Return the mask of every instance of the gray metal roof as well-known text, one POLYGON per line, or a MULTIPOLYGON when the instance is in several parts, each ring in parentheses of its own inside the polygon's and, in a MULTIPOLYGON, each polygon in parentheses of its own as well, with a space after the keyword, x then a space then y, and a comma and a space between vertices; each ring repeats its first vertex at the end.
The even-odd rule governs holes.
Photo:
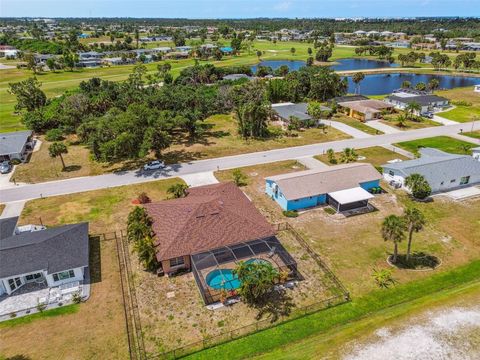
POLYGON ((0 278, 4 278, 41 270, 45 270, 50 274, 74 268, 89 266, 89 246, 88 223, 79 223, 33 232, 26 232, 8 237, 0 240, 0 278))
POLYGON ((32 130, 27 130, 25 131, 20 131, 4 133, 0 133, 0 155, 5 155, 16 154, 21 153, 28 139, 32 134, 32 130))
POLYGON ((435 103, 447 101, 449 100, 445 98, 435 95, 424 95, 412 96, 404 97, 395 95, 391 95, 387 98, 404 104, 417 103, 423 106, 427 106, 435 103))
POLYGON ((480 175, 480 162, 468 155, 459 155, 446 153, 437 149, 429 148, 423 148, 419 150, 421 157, 413 160, 409 160, 390 164, 383 164, 384 171, 393 170, 397 170, 406 177, 412 174, 417 173, 423 175, 428 182, 432 183, 439 178, 454 179, 465 176, 480 175))
POLYGON ((12 217, 8 218, 0 219, 0 240, 10 237, 13 235, 18 221, 18 217, 12 217))
MULTIPOLYGON (((308 120, 312 117, 307 113, 308 103, 280 103, 278 104, 272 104, 272 108, 277 114, 281 118, 285 120, 289 120, 291 116, 294 116, 301 120, 308 120)), ((322 105, 322 110, 327 111, 331 109, 322 105)))

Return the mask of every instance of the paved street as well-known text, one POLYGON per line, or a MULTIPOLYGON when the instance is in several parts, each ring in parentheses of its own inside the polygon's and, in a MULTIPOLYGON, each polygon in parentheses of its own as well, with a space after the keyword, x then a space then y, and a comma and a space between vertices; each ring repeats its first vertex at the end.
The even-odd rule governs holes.
MULTIPOLYGON (((330 147, 335 151, 340 151, 347 147, 352 147, 357 149, 390 144, 398 142, 442 135, 451 135, 456 134, 462 129, 472 129, 472 123, 465 123, 399 132, 401 133, 379 135, 362 138, 351 139, 266 151, 212 159, 202 160, 173 165, 163 170, 149 172, 137 171, 128 171, 89 177, 85 177, 35 184, 21 185, 13 188, 5 189, 0 192, 0 201, 4 203, 79 192, 139 183, 192 174, 203 173, 220 169, 226 169, 311 156, 325 153, 330 147)), ((480 130, 480 122, 476 122, 473 126, 474 130, 480 130)))

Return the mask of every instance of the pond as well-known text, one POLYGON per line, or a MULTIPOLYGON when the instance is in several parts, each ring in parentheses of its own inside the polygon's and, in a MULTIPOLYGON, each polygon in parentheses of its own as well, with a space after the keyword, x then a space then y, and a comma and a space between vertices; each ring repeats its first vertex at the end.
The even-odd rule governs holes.
POLYGON ((398 67, 400 64, 393 63, 391 64, 387 61, 375 60, 350 58, 352 59, 341 59, 334 62, 339 63, 329 66, 336 71, 358 70, 365 69, 376 69, 394 67, 398 67))
MULTIPOLYGON (((480 77, 466 76, 439 75, 429 74, 395 73, 390 73, 388 74, 382 74, 366 75, 364 80, 360 84, 360 93, 364 95, 377 95, 390 94, 394 89, 399 89, 404 81, 409 81, 413 87, 420 82, 427 83, 432 79, 437 79, 440 84, 439 89, 450 89, 458 87, 465 87, 480 84, 480 77)), ((348 93, 355 93, 355 85, 350 77, 348 77, 348 93)))
POLYGON ((261 66, 270 67, 274 70, 278 69, 280 66, 285 65, 289 68, 289 71, 299 70, 302 67, 306 65, 306 61, 294 60, 265 60, 267 61, 262 61, 259 63, 251 67, 251 69, 255 74, 258 66, 261 66))
MULTIPOLYGON (((396 64, 391 64, 386 61, 363 59, 355 59, 341 59, 334 62, 336 63, 329 66, 333 69, 337 71, 355 70, 366 69, 375 69, 391 67, 396 67, 400 65, 396 64)), ((278 69, 280 66, 285 65, 289 68, 290 71, 298 70, 302 67, 306 65, 306 61, 294 60, 265 60, 251 67, 252 70, 255 74, 258 66, 263 66, 270 67, 274 70, 278 69)))

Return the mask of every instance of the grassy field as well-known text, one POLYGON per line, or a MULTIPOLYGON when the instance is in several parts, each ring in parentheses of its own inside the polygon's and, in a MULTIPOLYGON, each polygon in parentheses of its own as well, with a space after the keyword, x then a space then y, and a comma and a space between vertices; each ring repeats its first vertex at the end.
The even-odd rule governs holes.
MULTIPOLYGON (((331 331, 338 331, 344 327, 348 329, 355 321, 364 320, 378 314, 383 311, 388 312, 393 312, 404 307, 408 310, 409 306, 419 301, 440 298, 445 290, 454 293, 450 288, 460 287, 474 281, 478 281, 476 274, 480 269, 480 261, 474 261, 455 270, 438 273, 430 277, 406 284, 402 284, 386 290, 377 290, 361 297, 355 298, 349 303, 338 306, 306 316, 267 330, 205 350, 187 357, 191 359, 243 359, 271 351, 281 351, 281 347, 308 338, 312 336, 328 336, 331 331)), ((293 355, 290 351, 286 352, 284 347, 282 356, 293 355)), ((318 351, 313 357, 318 357, 318 351)), ((271 358, 275 358, 276 352, 271 358)))
MULTIPOLYGON (((324 130, 314 128, 293 132, 292 136, 285 135, 263 139, 244 140, 237 135, 237 125, 232 115, 214 115, 206 120, 203 124, 204 130, 199 138, 192 142, 185 136, 181 138, 177 137, 176 142, 167 150, 163 154, 163 159, 168 163, 175 163, 240 154, 257 151, 261 151, 345 139, 351 137, 335 128, 329 127, 324 130)), ((63 172, 60 159, 51 159, 48 152, 49 142, 41 137, 43 142, 39 151, 33 153, 29 162, 17 166, 14 176, 15 181, 31 183, 63 179, 82 176, 96 175, 113 171, 139 169, 147 160, 143 159, 119 162, 114 164, 100 163, 91 159, 89 150, 85 145, 76 144, 74 137, 66 141, 74 144, 69 146, 69 153, 64 157, 67 168, 63 172)))
POLYGON ((473 91, 472 87, 467 87, 441 91, 437 92, 439 96, 443 96, 450 99, 455 108, 444 112, 438 113, 439 116, 458 122, 467 122, 475 120, 480 120, 480 98, 479 94, 473 91))
MULTIPOLYGON (((404 156, 379 146, 372 147, 363 149, 356 149, 355 151, 359 156, 363 156, 367 159, 358 161, 359 162, 363 162, 370 163, 375 166, 380 166, 384 164, 389 160, 398 159, 406 160, 407 158, 404 156)), ((326 164, 331 165, 328 160, 328 156, 325 154, 315 156, 315 158, 321 161, 326 164)), ((340 160, 340 153, 336 153, 337 162, 340 160)))
POLYGON ((379 135, 384 134, 383 132, 375 129, 356 119, 340 114, 336 114, 332 119, 332 120, 340 122, 359 130, 371 135, 379 135))
MULTIPOLYGON (((91 244, 91 266, 92 290, 90 299, 78 307, 70 308, 75 311, 58 314, 46 312, 45 315, 59 315, 30 317, 0 326, 0 354, 6 357, 23 356, 34 359, 56 359, 60 358, 79 359, 128 359, 128 349, 116 249, 114 241, 99 241, 92 237, 91 244), (23 342, 26 335, 31 341, 27 348, 23 342)), ((169 186, 180 181, 178 178, 141 184, 35 200, 27 203, 20 219, 20 224, 41 223, 51 226, 75 222, 90 221, 90 234, 117 231, 125 228, 127 215, 134 206, 131 201, 144 191, 153 201, 167 198, 166 190, 169 186)))
POLYGON ((480 130, 476 130, 478 131, 468 132, 464 132, 461 134, 475 139, 480 139, 480 130))
POLYGON ((465 154, 464 147, 470 147, 473 145, 471 143, 460 140, 455 139, 447 136, 439 136, 435 137, 421 139, 404 142, 393 144, 402 148, 415 154, 418 154, 418 147, 429 147, 438 149, 446 152, 458 154, 465 154))
POLYGON ((432 120, 426 118, 422 118, 422 120, 417 122, 418 121, 406 120, 403 126, 399 126, 397 119, 400 114, 388 114, 390 115, 385 115, 381 122, 385 124, 393 127, 400 130, 408 130, 419 129, 428 127, 441 126, 439 123, 432 120))
POLYGON ((400 326, 410 324, 420 324, 423 319, 429 317, 432 312, 443 311, 453 307, 470 307, 478 304, 478 295, 480 291, 480 281, 457 286, 452 288, 426 295, 417 299, 403 303, 381 310, 361 319, 309 337, 305 339, 276 349, 254 358, 259 359, 301 359, 314 358, 320 355, 324 358, 331 359, 342 358, 347 350, 361 343, 368 343, 373 338, 379 339, 374 334, 380 328, 400 326))

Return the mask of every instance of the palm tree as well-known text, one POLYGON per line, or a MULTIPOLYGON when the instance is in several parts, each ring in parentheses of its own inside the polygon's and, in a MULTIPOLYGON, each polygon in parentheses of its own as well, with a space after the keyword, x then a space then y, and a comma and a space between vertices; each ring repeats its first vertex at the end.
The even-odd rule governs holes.
POLYGON ((62 170, 65 170, 66 167, 65 164, 62 154, 67 154, 68 152, 67 146, 63 143, 59 142, 55 142, 50 145, 48 149, 50 157, 54 158, 59 157, 60 157, 62 164, 62 170))
POLYGON ((139 260, 148 271, 154 271, 158 267, 158 263, 156 257, 155 244, 154 246, 153 240, 151 236, 146 236, 139 241, 135 242, 133 248, 134 251, 137 252, 139 260))
POLYGON ((382 227, 382 238, 386 241, 392 241, 394 244, 393 263, 396 263, 398 255, 398 245, 405 237, 405 224, 402 218, 398 216, 394 215, 389 215, 383 220, 382 227))
POLYGON ((136 30, 135 28, 135 33, 136 47, 138 50, 139 46, 139 40, 140 36, 138 28, 136 30))
POLYGON ((411 102, 405 107, 405 111, 407 114, 409 119, 412 119, 415 112, 420 112, 421 110, 421 106, 419 103, 415 102, 411 102))
POLYGON ((341 156, 341 162, 343 163, 347 163, 354 162, 357 160, 358 156, 356 153, 354 148, 345 148, 342 153, 341 156))
POLYGON ((296 51, 296 50, 293 46, 290 50, 291 54, 294 55, 296 51))
POLYGON ((406 260, 409 261, 410 257, 411 247, 413 235, 413 232, 418 232, 422 229, 426 222, 424 214, 418 209, 413 207, 407 209, 403 217, 408 229, 408 240, 406 260))
POLYGON ((432 78, 428 83, 428 88, 433 92, 434 90, 438 89, 440 85, 439 80, 432 78))
POLYGON ((397 122, 397 126, 401 128, 407 127, 406 126, 406 120, 407 120, 405 116, 406 115, 401 114, 396 118, 397 122))
POLYGON ((365 79, 365 74, 362 72, 358 72, 354 74, 353 73, 352 80, 355 84, 356 88, 356 94, 360 93, 360 82, 365 79))
POLYGON ((167 189, 167 193, 171 194, 173 197, 174 198, 181 198, 187 196, 187 193, 188 185, 187 185, 183 183, 177 183, 172 185, 167 189))
POLYGON ((403 89, 407 89, 411 87, 411 82, 406 80, 402 82, 401 87, 403 89))

